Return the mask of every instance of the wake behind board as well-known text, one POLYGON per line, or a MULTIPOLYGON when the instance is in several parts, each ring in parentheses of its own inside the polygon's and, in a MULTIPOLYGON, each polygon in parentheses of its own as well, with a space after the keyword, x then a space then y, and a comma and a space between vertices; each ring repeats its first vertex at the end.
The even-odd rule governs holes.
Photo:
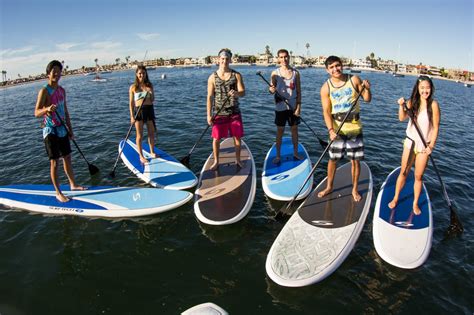
MULTIPOLYGON (((271 147, 265 158, 262 176, 262 186, 265 193, 268 197, 276 200, 289 201, 296 195, 306 179, 311 174, 311 161, 305 148, 300 142, 298 145, 298 155, 303 158, 299 160, 293 157, 293 145, 291 137, 283 137, 281 147, 280 154, 281 158, 278 164, 272 163, 276 156, 276 143, 271 147)), ((304 199, 310 193, 313 183, 313 177, 311 176, 298 196, 296 200, 304 199)))
POLYGON ((373 236, 375 249, 380 257, 387 262, 400 268, 411 269, 415 268, 423 264, 428 257, 431 249, 433 228, 431 204, 426 187, 423 185, 418 204, 421 210, 421 214, 416 216, 413 212, 414 184, 414 175, 412 170, 408 175, 406 182, 400 194, 397 206, 392 210, 388 206, 394 196, 396 181, 401 169, 400 166, 389 174, 386 180, 382 185, 375 206, 373 224, 373 236))
POLYGON ((194 187, 197 183, 197 179, 193 172, 192 172, 177 160, 166 152, 155 147, 154 151, 158 156, 158 158, 153 158, 150 154, 149 145, 143 140, 143 150, 145 158, 149 161, 147 164, 142 164, 139 157, 135 139, 129 139, 125 142, 122 140, 119 145, 119 153, 124 143, 124 145, 121 157, 126 166, 139 178, 155 187, 169 189, 188 189, 194 187))
POLYGON ((369 168, 366 163, 360 162, 359 192, 363 199, 356 203, 352 196, 351 162, 336 169, 332 193, 321 198, 317 196, 318 192, 325 189, 327 177, 312 191, 308 197, 288 221, 274 242, 268 254, 266 262, 266 271, 270 278, 279 285, 290 287, 299 287, 312 284, 321 281, 337 269, 351 252, 363 228, 370 206, 372 194, 372 176, 369 168))
POLYGON ((62 193, 72 200, 63 203, 58 201, 55 196, 55 191, 53 185, 11 185, 9 186, 0 186, 0 204, 14 208, 18 208, 42 213, 53 214, 62 214, 95 217, 134 217, 154 214, 170 210, 185 204, 192 198, 192 194, 185 191, 170 191, 161 189, 151 188, 118 187, 104 186, 90 187, 86 191, 71 191, 69 186, 61 186, 62 193))
POLYGON ((200 304, 188 309, 181 313, 183 315, 229 315, 227 314, 229 313, 219 306, 211 302, 206 302, 208 303, 204 303, 200 304))
POLYGON ((253 157, 249 149, 243 140, 241 140, 241 160, 243 167, 241 168, 236 165, 234 144, 232 138, 227 138, 220 143, 220 153, 219 166, 217 170, 210 170, 210 166, 215 162, 212 153, 205 163, 200 175, 199 180, 198 187, 195 193, 195 199, 194 208, 196 216, 201 222, 212 225, 222 225, 234 223, 242 219, 249 211, 254 201, 256 190, 256 171, 253 157))

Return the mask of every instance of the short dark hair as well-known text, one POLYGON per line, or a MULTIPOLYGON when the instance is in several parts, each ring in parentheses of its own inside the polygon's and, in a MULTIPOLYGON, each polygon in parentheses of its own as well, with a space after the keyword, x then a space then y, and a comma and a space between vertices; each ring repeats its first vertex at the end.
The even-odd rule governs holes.
POLYGON ((48 64, 46 68, 46 74, 48 75, 55 66, 58 66, 60 69, 61 72, 63 68, 62 63, 57 60, 53 60, 49 63, 48 64))
POLYGON ((280 49, 279 51, 278 49, 277 56, 278 57, 280 53, 285 53, 289 56, 290 55, 288 51, 289 50, 284 49, 280 49))
POLYGON ((337 56, 332 55, 332 56, 327 57, 324 63, 326 68, 328 68, 329 65, 335 62, 340 62, 342 66, 342 60, 337 56))

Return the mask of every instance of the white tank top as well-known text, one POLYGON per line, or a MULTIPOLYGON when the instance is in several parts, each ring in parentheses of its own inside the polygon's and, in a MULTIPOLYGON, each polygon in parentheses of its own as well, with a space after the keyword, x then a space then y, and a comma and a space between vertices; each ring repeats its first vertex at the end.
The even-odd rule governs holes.
MULTIPOLYGON (((425 109, 418 113, 417 120, 418 126, 419 126, 425 140, 427 144, 431 137, 432 128, 429 122, 428 111, 425 109)), ((406 132, 406 136, 411 139, 415 142, 415 151, 420 152, 425 148, 423 143, 416 129, 416 128, 411 119, 410 120, 407 126, 406 132)))

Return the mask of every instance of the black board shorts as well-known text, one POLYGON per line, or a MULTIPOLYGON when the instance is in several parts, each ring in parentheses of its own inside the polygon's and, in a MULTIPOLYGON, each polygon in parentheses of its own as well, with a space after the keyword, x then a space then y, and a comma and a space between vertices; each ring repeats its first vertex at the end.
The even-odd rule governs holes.
POLYGON ((154 106, 152 105, 144 105, 141 107, 140 114, 136 115, 139 108, 137 105, 134 109, 134 116, 136 116, 136 120, 138 121, 142 121, 145 123, 149 122, 147 121, 152 121, 154 126, 156 127, 155 125, 155 121, 154 106))
POLYGON ((284 110, 286 111, 275 111, 275 125, 279 126, 280 127, 284 127, 287 122, 289 126, 298 125, 300 124, 300 117, 294 115, 293 111, 289 110, 284 110))
POLYGON ((44 138, 45 148, 48 156, 50 160, 55 160, 68 155, 72 153, 68 134, 64 137, 59 137, 53 134, 49 134, 44 138))

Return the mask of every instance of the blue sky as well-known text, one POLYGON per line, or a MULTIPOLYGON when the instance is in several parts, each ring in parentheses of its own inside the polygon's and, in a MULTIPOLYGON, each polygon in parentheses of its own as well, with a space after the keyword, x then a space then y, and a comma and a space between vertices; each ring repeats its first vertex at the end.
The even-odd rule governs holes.
POLYGON ((357 1, 341 0, 295 0, 291 1, 243 0, 236 1, 198 0, 142 0, 130 1, 78 0, 0 0, 0 68, 7 71, 7 78, 42 73, 47 63, 53 59, 64 60, 70 69, 94 65, 94 59, 99 58, 99 64, 113 63, 117 57, 123 60, 128 56, 133 60, 142 60, 147 52, 147 58, 197 57, 216 54, 221 47, 230 47, 235 54, 254 54, 262 52, 267 44, 275 52, 280 48, 286 48, 297 54, 306 55, 305 43, 310 43, 309 53, 313 56, 333 54, 359 58, 367 56, 372 52, 378 57, 397 60, 406 63, 422 63, 440 67, 468 69, 473 70, 474 0, 361 0, 357 1))

